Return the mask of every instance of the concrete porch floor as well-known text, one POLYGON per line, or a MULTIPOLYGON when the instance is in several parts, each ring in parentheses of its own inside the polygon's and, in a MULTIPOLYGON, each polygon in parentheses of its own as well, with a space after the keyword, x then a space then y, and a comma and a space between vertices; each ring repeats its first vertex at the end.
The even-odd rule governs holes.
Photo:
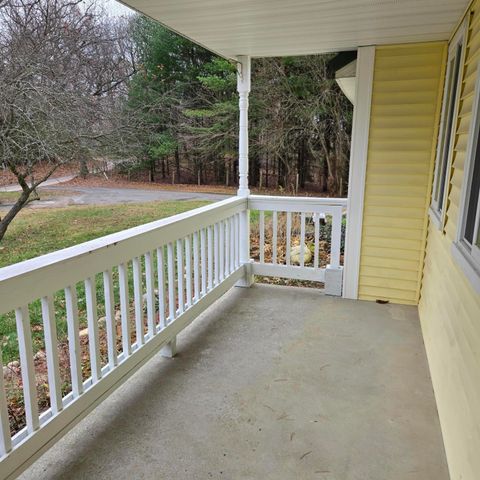
POLYGON ((181 335, 178 342, 179 354, 174 360, 156 356, 22 475, 21 479, 251 479, 286 480, 301 479, 340 480, 445 480, 448 476, 440 428, 416 308, 339 299, 325 296, 316 290, 258 285, 248 289, 234 288, 181 335))

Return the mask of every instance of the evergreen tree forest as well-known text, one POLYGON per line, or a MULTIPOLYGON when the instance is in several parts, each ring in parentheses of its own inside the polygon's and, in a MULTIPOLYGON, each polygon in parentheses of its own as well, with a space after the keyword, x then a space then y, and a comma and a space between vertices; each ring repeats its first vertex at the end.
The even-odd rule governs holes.
MULTIPOLYGON (((136 62, 135 73, 129 81, 127 97, 123 110, 125 121, 136 126, 129 140, 130 151, 127 160, 121 164, 121 172, 132 178, 142 176, 156 182, 235 185, 237 181, 238 96, 236 89, 236 70, 233 62, 219 57, 151 20, 137 15, 131 22, 131 33, 136 62)), ((348 186, 348 168, 353 107, 335 82, 327 74, 327 65, 333 55, 317 55, 296 57, 253 59, 249 117, 250 132, 249 177, 251 186, 289 191, 306 190, 334 196, 346 196, 348 186)))

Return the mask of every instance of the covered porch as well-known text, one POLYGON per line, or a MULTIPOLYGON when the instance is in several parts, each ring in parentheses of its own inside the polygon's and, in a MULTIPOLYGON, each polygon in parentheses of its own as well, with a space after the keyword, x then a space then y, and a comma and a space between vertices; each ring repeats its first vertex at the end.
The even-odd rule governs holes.
POLYGON ((254 284, 250 289, 234 288, 202 315, 178 337, 178 353, 174 360, 156 356, 24 473, 22 479, 138 478, 151 479, 281 479, 292 478, 333 480, 382 479, 449 479, 438 418, 416 308, 411 306, 387 305, 330 297, 317 290, 254 284))
MULTIPOLYGON (((478 294, 473 294, 453 265, 444 263, 451 241, 427 256, 428 217, 437 141, 439 137, 448 42, 463 19, 467 0, 381 2, 270 2, 175 2, 128 0, 129 4, 237 64, 239 99, 239 195, 193 211, 124 231, 0 270, 0 312, 16 321, 26 420, 22 430, 11 432, 4 386, 0 382, 0 478, 167 478, 323 479, 334 480, 448 479, 448 470, 417 309, 419 305, 452 478, 478 478, 478 347, 478 294), (257 56, 311 54, 357 49, 355 105, 351 149, 348 199, 251 196, 248 181, 248 106, 251 60, 257 56), (41 320, 48 377, 49 406, 39 410, 30 318, 34 314, 41 320), (64 393, 59 371, 57 325, 59 319, 69 332, 64 353, 68 358, 71 389, 64 393), (320 282, 326 287, 322 290, 255 285, 254 275, 320 282), (256 229, 259 256, 252 259, 252 227, 256 229), (320 234, 323 220, 329 227, 326 248, 320 234), (436 288, 437 279, 452 281, 452 288, 436 288), (452 316, 452 326, 441 327, 445 311, 452 316), (292 259, 293 238, 299 245, 298 262, 292 259), (79 323, 87 325, 87 333, 80 338, 79 323), (55 311, 58 298, 63 299, 62 312, 55 311), (264 255, 267 236, 272 254, 264 255), (463 296, 469 313, 462 315, 463 296), (312 260, 304 259, 308 247, 312 260), (448 300, 453 291, 459 299, 448 300)), ((469 12, 472 56, 477 56, 480 21, 469 12)), ((474 66, 466 77, 470 91, 463 100, 468 116, 473 103, 474 66)), ((462 148, 466 149, 467 124, 459 121, 462 148)), ((430 231, 429 245, 441 244, 430 231)))

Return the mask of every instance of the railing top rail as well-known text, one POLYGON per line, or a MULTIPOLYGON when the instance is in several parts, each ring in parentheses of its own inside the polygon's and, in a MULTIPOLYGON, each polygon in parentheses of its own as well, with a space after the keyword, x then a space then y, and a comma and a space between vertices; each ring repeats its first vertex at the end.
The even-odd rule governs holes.
POLYGON ((247 198, 251 201, 258 202, 263 201, 283 203, 295 203, 302 204, 307 203, 313 205, 345 206, 347 206, 348 198, 313 197, 282 196, 255 195, 251 195, 247 198))
POLYGON ((23 304, 63 288, 67 285, 83 280, 89 276, 124 262, 199 229, 212 224, 247 207, 247 199, 242 197, 234 197, 222 201, 106 236, 9 266, 0 269, 0 314, 7 312, 23 304))

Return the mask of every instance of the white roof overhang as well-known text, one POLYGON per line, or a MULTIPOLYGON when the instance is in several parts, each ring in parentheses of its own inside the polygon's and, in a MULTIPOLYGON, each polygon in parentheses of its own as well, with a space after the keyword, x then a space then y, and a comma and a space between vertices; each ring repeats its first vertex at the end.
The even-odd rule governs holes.
POLYGON ((447 40, 468 6, 469 0, 121 0, 127 5, 157 20, 172 30, 227 58, 234 58, 239 55, 249 55, 253 57, 263 57, 314 54, 355 49, 360 46, 447 40))

